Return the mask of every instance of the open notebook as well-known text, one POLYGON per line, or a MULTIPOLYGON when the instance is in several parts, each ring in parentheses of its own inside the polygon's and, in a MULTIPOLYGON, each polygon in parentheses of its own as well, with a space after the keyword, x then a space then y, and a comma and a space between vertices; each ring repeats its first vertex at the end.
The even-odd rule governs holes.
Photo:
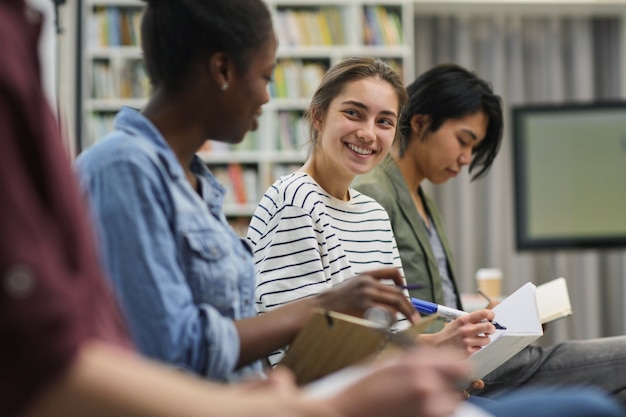
POLYGON ((536 291, 536 286, 529 282, 524 285, 500 303, 493 309, 496 314, 495 321, 506 327, 506 330, 497 330, 491 336, 491 342, 468 358, 472 366, 471 380, 480 379, 487 375, 538 338, 543 335, 537 304, 536 291))
POLYGON ((561 277, 538 286, 536 290, 537 301, 541 323, 546 323, 572 315, 572 310, 567 285, 565 278, 561 277))

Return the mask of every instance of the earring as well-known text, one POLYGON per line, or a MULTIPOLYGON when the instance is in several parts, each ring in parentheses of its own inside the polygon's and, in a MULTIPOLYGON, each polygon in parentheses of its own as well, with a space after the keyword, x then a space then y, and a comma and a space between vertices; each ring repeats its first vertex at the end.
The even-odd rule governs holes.
POLYGON ((221 91, 225 91, 229 88, 229 84, 226 82, 224 82, 221 86, 221 91))

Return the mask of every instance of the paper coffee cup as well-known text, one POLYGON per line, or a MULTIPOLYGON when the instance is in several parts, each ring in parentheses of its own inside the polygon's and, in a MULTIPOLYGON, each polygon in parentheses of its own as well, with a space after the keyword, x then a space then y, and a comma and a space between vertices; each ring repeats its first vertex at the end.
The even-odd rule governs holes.
POLYGON ((476 277, 477 285, 478 289, 484 293, 485 295, 494 300, 501 296, 501 287, 503 274, 501 270, 496 268, 480 268, 476 273, 476 277))

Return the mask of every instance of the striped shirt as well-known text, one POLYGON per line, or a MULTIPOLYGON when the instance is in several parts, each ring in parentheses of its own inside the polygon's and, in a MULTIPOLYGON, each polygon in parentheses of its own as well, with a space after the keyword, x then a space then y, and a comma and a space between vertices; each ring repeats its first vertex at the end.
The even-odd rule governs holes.
MULTIPOLYGON (((314 295, 343 282, 357 274, 385 267, 396 267, 402 272, 400 257, 387 213, 375 200, 350 188, 350 201, 343 201, 329 195, 308 174, 297 172, 280 178, 267 191, 252 217, 247 237, 252 244, 256 276, 256 287, 255 296, 257 311, 263 313, 283 304, 314 295)), ((270 355, 270 362, 275 365, 282 357, 282 353, 270 355)))

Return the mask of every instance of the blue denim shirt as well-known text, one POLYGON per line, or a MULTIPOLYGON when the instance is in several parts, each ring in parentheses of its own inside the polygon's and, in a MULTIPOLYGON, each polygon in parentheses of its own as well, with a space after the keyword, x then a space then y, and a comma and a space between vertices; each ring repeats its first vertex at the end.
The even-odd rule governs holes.
POLYGON ((201 196, 189 184, 173 152, 156 128, 140 112, 124 107, 115 118, 115 130, 79 156, 76 166, 81 184, 87 196, 96 223, 103 261, 129 324, 134 340, 142 353, 212 379, 225 381, 235 379, 250 371, 260 372, 260 361, 234 372, 239 357, 240 343, 233 320, 254 316, 254 269, 248 244, 238 237, 228 224, 222 211, 224 190, 200 159, 195 158, 191 168, 200 181, 201 196))

